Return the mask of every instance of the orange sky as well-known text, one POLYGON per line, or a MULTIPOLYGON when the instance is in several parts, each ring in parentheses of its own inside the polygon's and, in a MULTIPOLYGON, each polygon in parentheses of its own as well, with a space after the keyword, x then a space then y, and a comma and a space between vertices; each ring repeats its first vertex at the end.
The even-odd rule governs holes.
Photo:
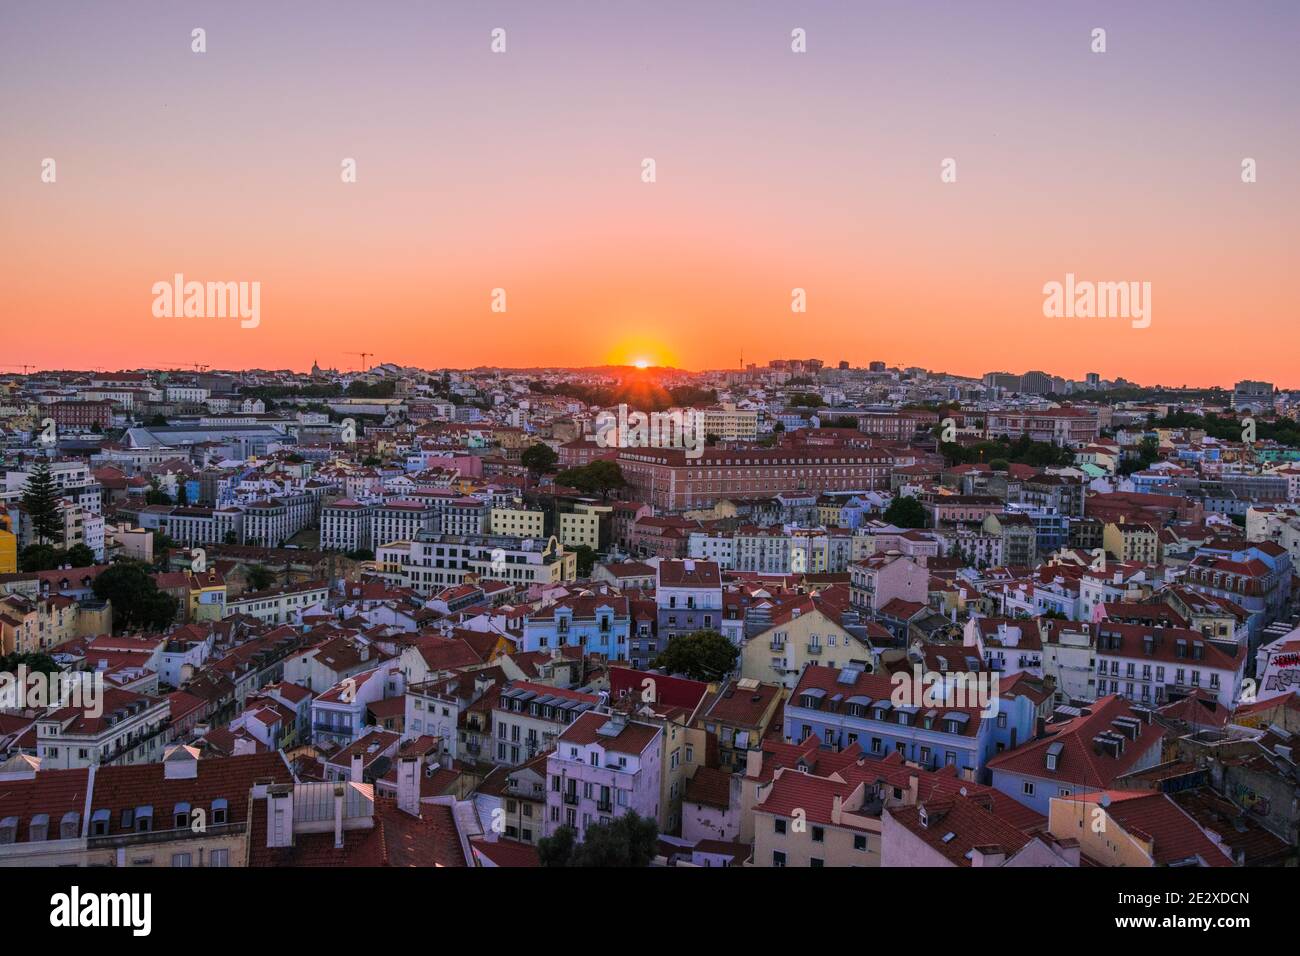
POLYGON ((1297 386, 1297 196, 1296 64, 1275 27, 1227 15, 1207 24, 1103 4, 1115 44, 1102 58, 1086 51, 1087 18, 1018 4, 976 15, 958 3, 865 16, 850 6, 806 15, 810 53, 788 52, 788 16, 773 8, 701 10, 671 3, 655 11, 557 9, 546 15, 514 3, 438 21, 414 5, 392 23, 343 21, 288 3, 260 19, 239 2, 209 18, 210 52, 197 57, 183 45, 190 18, 161 6, 143 31, 90 4, 70 12, 22 8, 0 34, 0 76, 12 94, 0 169, 0 249, 7 311, 0 363, 111 368, 200 362, 219 367, 354 367, 363 348, 380 360, 433 367, 575 365, 647 360, 697 369, 790 356, 922 366, 970 375, 1035 368, 1079 379, 1088 371, 1153 384, 1227 384, 1247 376, 1297 386), (227 319, 154 319, 151 286, 179 271, 192 280, 261 282, 263 315, 256 330, 227 319), (1082 279, 1152 283, 1152 326, 1134 330, 1125 319, 1044 319, 1042 286, 1070 272, 1082 279), (494 59, 484 39, 495 15, 511 25, 511 52, 494 59), (1258 157, 1259 182, 1240 182, 1241 156, 1258 157), (340 182, 341 158, 357 158, 358 182, 340 182), (58 160, 57 183, 40 182, 41 158, 58 160), (940 182, 940 160, 957 159, 958 182, 940 182), (807 314, 789 310, 794 287, 807 290, 807 314), (639 180, 644 156, 659 164, 655 184, 639 180), (506 289, 508 312, 490 312, 492 289, 506 289))

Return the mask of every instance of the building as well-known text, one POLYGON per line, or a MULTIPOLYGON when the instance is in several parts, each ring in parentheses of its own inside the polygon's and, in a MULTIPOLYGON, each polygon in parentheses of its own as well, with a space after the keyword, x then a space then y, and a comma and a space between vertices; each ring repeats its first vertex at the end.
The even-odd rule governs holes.
POLYGON ((514 586, 549 585, 573 581, 577 579, 577 554, 564 549, 555 538, 544 541, 532 539, 451 536, 425 532, 415 541, 398 541, 380 545, 377 551, 377 561, 384 576, 395 586, 411 589, 422 596, 428 596, 446 587, 462 584, 470 574, 480 579, 502 581, 514 586))
POLYGON ((496 764, 517 766, 554 747, 556 738, 580 716, 596 707, 601 701, 601 696, 524 681, 512 681, 502 686, 496 705, 492 711, 492 726, 496 743, 489 758, 496 764))
POLYGON ((1026 742, 1022 746, 994 757, 988 764, 994 788, 1046 817, 1053 798, 1071 797, 1111 789, 1117 777, 1153 766, 1161 761, 1164 729, 1154 721, 1154 711, 1140 708, 1118 695, 1107 695, 1079 709, 1079 715, 1058 723, 1047 724, 1046 735, 1026 742))
POLYGON ((550 836, 561 826, 573 827, 580 842, 593 822, 605 824, 630 811, 655 820, 660 817, 661 727, 633 719, 622 714, 591 711, 580 715, 555 741, 555 751, 547 758, 547 811, 544 831, 550 836))
POLYGON ((772 495, 788 491, 855 491, 888 490, 893 456, 875 449, 821 447, 740 450, 705 448, 699 458, 688 458, 684 450, 626 449, 619 454, 618 463, 635 496, 660 511, 679 512, 693 508, 708 507, 721 498, 772 495))
POLYGON ((928 603, 929 587, 929 575, 925 568, 912 559, 896 554, 872 554, 867 559, 850 564, 850 599, 852 607, 866 614, 877 615, 883 606, 896 599, 922 604, 928 603))
POLYGON ((657 636, 658 640, 657 652, 662 652, 673 637, 701 630, 720 630, 723 608, 720 569, 715 562, 684 560, 662 560, 657 567, 655 596, 658 618, 657 636))
MULTIPOLYGON (((977 781, 988 758, 995 753, 995 719, 976 706, 928 706, 914 694, 898 707, 893 702, 895 682, 887 674, 871 674, 856 668, 834 669, 813 665, 806 668, 784 710, 785 739, 798 743, 814 736, 824 748, 843 749, 856 744, 869 756, 881 757, 894 752, 926 769, 953 766, 959 775, 977 781)), ((943 693, 956 689, 957 673, 942 680, 943 693)), ((1031 737, 1032 725, 1020 728, 1020 739, 1031 737)))

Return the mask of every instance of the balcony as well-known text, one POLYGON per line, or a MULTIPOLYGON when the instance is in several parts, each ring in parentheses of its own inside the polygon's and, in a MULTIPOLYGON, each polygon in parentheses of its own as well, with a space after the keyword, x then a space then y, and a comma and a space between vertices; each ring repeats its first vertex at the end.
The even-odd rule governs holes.
POLYGON ((575 792, 564 792, 564 804, 572 806, 577 806, 579 803, 579 795, 575 792))
POLYGON ((597 811, 605 813, 611 812, 613 808, 612 801, 607 799, 598 800, 596 804, 597 811))
POLYGON ((822 646, 819 644, 809 643, 807 646, 807 653, 811 656, 819 656, 822 652, 822 646))

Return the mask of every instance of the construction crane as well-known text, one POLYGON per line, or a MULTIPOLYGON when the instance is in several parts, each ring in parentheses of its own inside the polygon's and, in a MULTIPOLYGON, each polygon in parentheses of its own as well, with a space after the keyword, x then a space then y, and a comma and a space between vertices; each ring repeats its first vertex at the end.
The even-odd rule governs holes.
POLYGON ((28 371, 37 367, 35 365, 15 363, 13 364, 6 364, 0 367, 11 368, 18 368, 22 369, 22 374, 26 375, 28 371))
POLYGON ((367 360, 374 357, 374 353, 360 351, 350 351, 345 353, 346 354, 360 356, 362 360, 362 371, 369 371, 370 366, 367 360))
POLYGON ((172 362, 170 361, 165 364, 179 368, 192 368, 197 372, 205 371, 212 366, 202 363, 198 363, 172 362))

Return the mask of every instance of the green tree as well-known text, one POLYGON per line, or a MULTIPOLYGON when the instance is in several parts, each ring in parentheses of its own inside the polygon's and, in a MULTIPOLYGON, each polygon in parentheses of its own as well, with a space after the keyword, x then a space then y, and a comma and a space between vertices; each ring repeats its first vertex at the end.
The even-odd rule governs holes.
POLYGON ((544 867, 647 867, 657 852, 658 824, 652 817, 642 817, 633 810, 606 823, 594 823, 586 827, 586 839, 578 844, 574 829, 566 825, 559 827, 552 836, 542 838, 538 845, 538 855, 544 867))
POLYGON ((576 844, 576 831, 572 826, 562 825, 550 837, 542 837, 538 844, 538 853, 541 864, 545 867, 568 867, 573 857, 576 844))
POLYGON ((570 865, 578 867, 622 867, 643 868, 649 865, 657 850, 658 826, 654 818, 641 816, 634 811, 629 811, 605 824, 597 823, 587 827, 584 841, 576 848, 570 865))
POLYGON ((537 474, 550 472, 554 470, 558 462, 558 455, 550 446, 543 443, 537 443, 524 450, 521 456, 521 463, 531 471, 537 474))
POLYGON ((83 544, 76 544, 64 553, 63 562, 75 568, 88 567, 96 564, 96 559, 93 551, 87 546, 83 544))
POLYGON ((21 507, 32 527, 32 534, 37 543, 57 542, 62 541, 64 534, 64 524, 59 508, 60 497, 58 488, 46 462, 42 460, 38 462, 28 478, 21 497, 21 507))
POLYGON ((0 673, 15 674, 19 666, 25 666, 30 674, 36 672, 48 674, 58 673, 61 669, 55 661, 47 654, 36 652, 27 652, 21 653, 15 652, 0 657, 0 673))
POLYGON ((573 549, 577 557, 577 575, 582 578, 589 577, 597 557, 597 553, 589 545, 580 545, 573 549))
POLYGON ((145 494, 145 501, 147 505, 167 505, 172 503, 171 497, 165 492, 161 490, 161 483, 159 477, 155 476, 150 478, 150 488, 145 494))
POLYGON ((624 487, 627 483, 619 465, 615 462, 601 459, 592 462, 587 465, 563 470, 556 475, 554 480, 557 485, 571 487, 588 494, 599 494, 606 499, 610 491, 624 487))
POLYGON ((671 638, 665 650, 653 661, 653 667, 675 675, 681 675, 700 681, 716 681, 727 675, 735 666, 740 651, 730 640, 715 630, 704 629, 671 638))
POLYGON ((178 601, 172 596, 161 591, 143 563, 135 561, 123 561, 115 564, 101 572, 94 581, 93 590, 97 598, 112 602, 114 626, 119 629, 163 630, 174 621, 178 608, 178 601))
POLYGON ((263 591, 268 589, 275 583, 276 575, 272 570, 263 565, 252 565, 247 572, 247 581, 252 591, 263 591))
POLYGON ((24 572, 32 572, 50 570, 60 567, 60 558, 65 553, 49 544, 32 544, 22 549, 19 555, 19 569, 24 572))
POLYGON ((899 528, 921 528, 926 526, 926 513, 922 504, 914 497, 905 495, 896 497, 885 511, 884 516, 885 521, 899 528))

